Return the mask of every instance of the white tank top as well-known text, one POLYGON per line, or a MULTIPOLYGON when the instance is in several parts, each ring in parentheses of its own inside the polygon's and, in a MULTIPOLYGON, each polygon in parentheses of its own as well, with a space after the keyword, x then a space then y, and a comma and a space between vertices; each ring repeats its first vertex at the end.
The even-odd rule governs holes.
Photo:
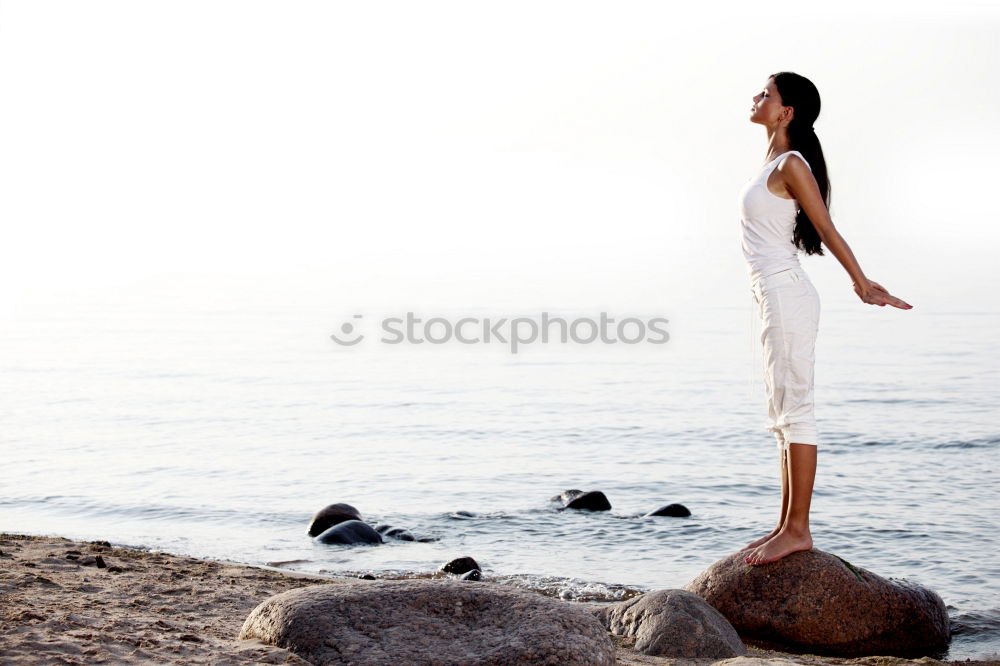
POLYGON ((772 193, 767 187, 767 181, 771 173, 785 155, 794 153, 808 163, 799 151, 791 150, 778 156, 764 166, 757 176, 748 180, 739 193, 739 206, 742 237, 742 248, 748 267, 748 271, 751 282, 786 269, 800 267, 797 248, 793 241, 793 232, 799 207, 797 200, 780 197, 772 193))

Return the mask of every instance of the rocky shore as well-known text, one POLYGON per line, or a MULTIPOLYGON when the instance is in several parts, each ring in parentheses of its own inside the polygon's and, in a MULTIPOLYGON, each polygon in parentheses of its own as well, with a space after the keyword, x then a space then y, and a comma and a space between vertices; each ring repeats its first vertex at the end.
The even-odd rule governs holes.
MULTIPOLYGON (((356 583, 357 579, 312 577, 267 569, 112 546, 109 542, 79 542, 61 538, 0 534, 0 663, 9 664, 181 663, 186 664, 310 664, 290 651, 252 639, 239 639, 245 621, 257 607, 277 594, 314 585, 356 583)), ((944 663, 1000 666, 998 661, 967 661, 941 662, 926 657, 913 660, 891 657, 838 658, 785 653, 748 646, 746 656, 724 659, 688 659, 650 656, 635 650, 635 639, 607 633, 614 645, 614 663, 638 666, 680 664, 749 666, 768 663, 827 664, 861 664, 871 666, 944 663)))

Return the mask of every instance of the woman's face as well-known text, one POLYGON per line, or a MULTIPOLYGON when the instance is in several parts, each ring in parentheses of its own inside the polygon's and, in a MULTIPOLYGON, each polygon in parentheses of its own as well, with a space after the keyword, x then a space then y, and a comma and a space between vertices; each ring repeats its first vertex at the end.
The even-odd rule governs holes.
POLYGON ((778 123, 784 108, 773 78, 769 78, 765 85, 753 98, 752 113, 750 119, 751 121, 770 126, 774 125, 778 123))

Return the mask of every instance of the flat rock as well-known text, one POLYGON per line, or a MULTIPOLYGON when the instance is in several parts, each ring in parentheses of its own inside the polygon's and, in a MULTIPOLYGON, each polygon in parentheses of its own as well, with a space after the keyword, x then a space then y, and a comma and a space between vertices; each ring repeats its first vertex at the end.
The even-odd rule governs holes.
POLYGON ((447 580, 408 579, 307 586, 272 596, 255 608, 247 618, 239 634, 239 639, 253 639, 286 649, 317 666, 348 664, 360 666, 392 665, 489 666, 557 664, 561 666, 614 666, 616 650, 600 620, 587 608, 525 590, 486 582, 447 580))
POLYGON ((841 656, 885 655, 917 656, 945 648, 950 638, 949 620, 943 600, 933 591, 904 580, 884 578, 848 563, 837 556, 815 549, 795 552, 776 562, 757 566, 748 565, 743 560, 745 552, 734 553, 716 562, 684 588, 699 595, 724 615, 741 635, 794 649, 841 656))
POLYGON ((669 657, 708 658, 728 658, 746 654, 746 650, 737 632, 721 613, 696 594, 681 589, 663 589, 646 593, 620 603, 596 608, 593 612, 615 636, 635 637, 634 649, 646 655, 669 657))

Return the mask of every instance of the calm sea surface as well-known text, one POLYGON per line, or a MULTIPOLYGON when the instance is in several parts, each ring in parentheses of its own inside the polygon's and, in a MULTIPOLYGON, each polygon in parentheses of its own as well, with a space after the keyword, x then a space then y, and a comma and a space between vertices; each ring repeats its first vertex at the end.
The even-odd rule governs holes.
MULTIPOLYGON (((514 356, 503 345, 384 345, 374 331, 356 347, 339 347, 329 339, 345 318, 292 303, 282 306, 103 307, 81 304, 21 307, 4 314, 0 358, 0 447, 0 531, 92 539, 177 553, 313 572, 372 572, 382 576, 428 574, 455 556, 473 555, 491 578, 577 600, 612 600, 642 590, 683 586, 709 565, 772 529, 779 507, 777 449, 763 422, 767 412, 759 380, 752 387, 747 307, 670 312, 667 345, 530 345, 514 356), (351 503, 370 521, 402 526, 427 542, 390 541, 381 547, 316 545, 304 532, 313 512, 335 501, 351 503), (569 488, 604 491, 614 507, 608 512, 558 511, 548 498, 569 488), (644 513, 676 501, 692 510, 689 518, 642 518, 644 513)), ((1000 313, 905 312, 861 306, 829 310, 824 304, 817 347, 816 396, 821 445, 812 516, 814 545, 885 577, 904 577, 938 591, 948 605, 956 632, 948 658, 982 658, 1000 653, 1000 557, 998 553, 1000 450, 998 411, 1000 313)))

